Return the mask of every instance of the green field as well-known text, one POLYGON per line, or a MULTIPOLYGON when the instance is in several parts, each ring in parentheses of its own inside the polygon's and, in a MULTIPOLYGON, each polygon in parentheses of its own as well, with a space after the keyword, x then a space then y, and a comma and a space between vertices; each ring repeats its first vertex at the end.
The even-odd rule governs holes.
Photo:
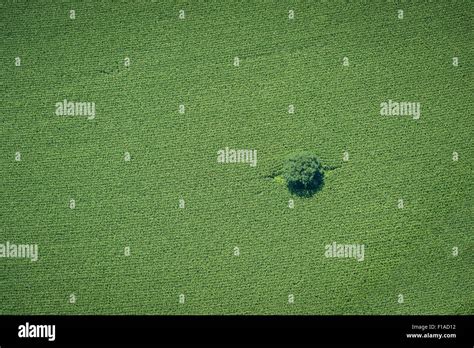
POLYGON ((1 50, 0 161, 0 243, 38 244, 38 261, 12 257, 0 257, 0 314, 474 314, 473 109, 473 29, 474 1, 115 1, 0 1, 1 50), (310 198, 292 195, 281 180, 268 178, 289 153, 302 150, 315 152, 324 164, 339 167, 326 174, 324 188, 310 198), (217 150, 226 148, 258 150, 258 165, 217 163, 217 150), (380 116, 380 103, 390 100, 420 102, 421 116, 380 116), (96 103, 96 118, 57 115, 55 104, 64 100, 96 103), (325 244, 365 244, 365 260, 325 257, 325 244), (403 19, 398 18, 398 9, 403 9, 403 19), (124 160, 127 151, 132 160, 124 160))

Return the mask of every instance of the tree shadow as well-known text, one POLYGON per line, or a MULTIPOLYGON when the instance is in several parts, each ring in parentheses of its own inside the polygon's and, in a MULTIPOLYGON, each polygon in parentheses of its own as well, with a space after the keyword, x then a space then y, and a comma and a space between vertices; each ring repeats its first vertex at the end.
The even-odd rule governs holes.
POLYGON ((320 173, 318 172, 315 176, 312 182, 308 185, 304 185, 299 182, 288 182, 287 186, 290 192, 296 196, 308 198, 311 197, 318 192, 321 191, 324 185, 324 173, 320 173))

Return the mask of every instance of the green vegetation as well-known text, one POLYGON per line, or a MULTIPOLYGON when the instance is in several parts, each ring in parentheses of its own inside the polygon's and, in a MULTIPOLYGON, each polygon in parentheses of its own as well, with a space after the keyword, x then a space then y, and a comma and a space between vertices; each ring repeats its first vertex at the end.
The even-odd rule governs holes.
POLYGON ((290 190, 298 195, 305 196, 309 196, 313 194, 322 187, 324 178, 323 168, 317 156, 310 152, 300 152, 289 156, 284 165, 282 174, 285 179, 290 190))
POLYGON ((0 242, 39 244, 39 261, 0 258, 0 314, 143 314, 473 314, 473 228, 472 199, 474 195, 472 128, 473 1, 297 1, 50 1, 5 1, 0 10, 2 102, 0 106, 0 242), (282 177, 267 178, 289 153, 295 153, 315 148, 322 164, 343 166, 325 173, 324 188, 314 195, 300 197, 287 190, 282 177), (380 104, 390 99, 421 102, 421 117, 380 116, 380 104), (225 147, 258 150, 258 165, 216 163, 216 152, 225 147), (96 102, 96 118, 55 115, 55 103, 65 100, 96 102), (365 244, 364 261, 325 257, 325 246, 335 242, 365 244), (404 20, 397 19, 397 9, 404 9, 404 20), (187 12, 184 21, 177 17, 181 8, 187 12), (288 20, 288 9, 295 10, 295 19, 288 20), (72 7, 77 12, 74 21, 68 17, 72 7), (453 56, 459 57, 459 67, 452 66, 453 56), (185 304, 179 304, 179 294, 185 294, 185 304), (288 304, 288 294, 294 294, 294 304, 288 304), (15 66, 15 57, 21 57, 21 66, 15 66), (21 161, 15 161, 15 152, 21 152, 21 161), (239 67, 234 66, 234 57, 240 57, 239 67), (124 65, 125 57, 130 57, 130 67, 124 65), (398 295, 403 294, 404 304, 398 303, 398 295), (68 302, 73 293, 77 302, 68 302))

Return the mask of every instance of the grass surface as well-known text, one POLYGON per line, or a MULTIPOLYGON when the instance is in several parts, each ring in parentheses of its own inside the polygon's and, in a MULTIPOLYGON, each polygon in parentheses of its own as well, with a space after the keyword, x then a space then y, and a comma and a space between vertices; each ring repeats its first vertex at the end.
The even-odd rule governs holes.
POLYGON ((0 258, 0 314, 109 314, 472 314, 474 309, 473 282, 473 91, 473 1, 413 2, 276 1, 102 2, 2 2, 0 10, 1 47, 0 242, 39 244, 39 261, 0 258), (266 178, 285 156, 299 150, 315 151, 326 165, 342 165, 326 178, 324 189, 309 199, 292 196, 281 181, 266 178), (96 119, 56 116, 54 104, 62 99, 96 102, 96 119), (421 102, 421 118, 379 116, 380 103, 389 99, 421 102), (258 150, 258 166, 217 164, 217 150, 227 147, 258 150), (324 246, 333 242, 365 244, 365 260, 324 258, 324 246), (178 20, 178 10, 186 10, 186 20, 178 20), (186 304, 178 304, 178 294, 186 294, 186 304), (295 20, 288 20, 288 9, 295 9, 295 20), (186 114, 178 114, 178 104, 185 104, 186 114), (122 160, 126 150, 132 155, 130 163, 122 160), (186 209, 178 209, 178 199, 185 199, 186 209), (76 199, 76 209, 68 209, 70 198, 76 199), (404 199, 405 209, 396 208, 399 198, 404 199), (67 302, 72 292, 77 298, 75 305, 67 302), (76 20, 69 19, 69 9, 76 10, 76 20), (124 67, 124 57, 131 57, 131 67, 124 67), (288 114, 288 104, 295 104, 295 114, 288 114), (351 155, 348 162, 341 161, 345 150, 351 155), (234 56, 240 57, 240 67, 233 67, 234 56), (350 59, 350 67, 341 65, 344 56, 350 59), (396 18, 399 9, 404 9, 404 20, 396 18), (21 67, 14 66, 14 57, 21 57, 21 67), (13 161, 16 151, 21 152, 21 162, 13 161), (124 247, 131 247, 131 257, 124 256, 124 247), (240 257, 233 256, 233 247, 240 247, 240 257), (295 295, 295 304, 288 304, 288 294, 295 295), (453 151, 459 152, 459 162, 452 161, 453 151), (453 258, 452 247, 459 247, 459 256, 453 258), (294 199, 295 209, 288 209, 288 199, 294 199), (459 67, 451 65, 454 56, 459 57, 459 67), (404 295, 404 304, 397 303, 398 294, 404 295))

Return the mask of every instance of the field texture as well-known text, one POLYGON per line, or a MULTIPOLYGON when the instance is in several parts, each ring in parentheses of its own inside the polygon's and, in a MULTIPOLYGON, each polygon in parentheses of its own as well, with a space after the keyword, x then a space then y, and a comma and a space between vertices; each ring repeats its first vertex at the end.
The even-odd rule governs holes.
POLYGON ((0 89, 0 243, 38 245, 38 261, 17 257, 0 257, 0 314, 474 314, 473 162, 473 1, 216 1, 0 1, 0 89), (310 198, 292 195, 282 180, 270 176, 288 154, 302 149, 316 153, 325 165, 339 167, 326 173, 324 188, 310 198), (217 163, 217 151, 224 148, 258 150, 258 165, 217 163), (364 260, 325 257, 325 246, 334 242, 365 245, 364 260), (421 116, 381 116, 381 103, 391 100, 420 103, 421 116), (64 101, 95 102, 95 117, 58 115, 56 104, 64 101))

